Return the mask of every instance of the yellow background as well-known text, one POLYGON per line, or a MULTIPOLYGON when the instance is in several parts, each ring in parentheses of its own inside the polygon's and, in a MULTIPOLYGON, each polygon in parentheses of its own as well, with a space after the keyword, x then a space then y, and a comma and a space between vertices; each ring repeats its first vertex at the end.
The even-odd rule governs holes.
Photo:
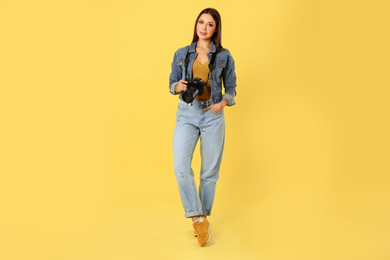
MULTIPOLYGON (((219 1, 124 1, 116 0, 20 1, 0 0, 0 173, 0 260, 66 260, 183 259, 346 260, 390 260, 390 169, 389 165, 390 1, 313 1, 309 0, 219 1), (223 29, 222 45, 230 50, 235 60, 238 86, 235 106, 226 108, 226 146, 211 220, 213 237, 208 247, 200 248, 192 234, 191 220, 185 219, 172 167, 171 142, 178 99, 168 92, 168 79, 174 51, 191 43, 195 18, 202 9, 211 6, 221 12, 223 29)), ((198 147, 194 159, 194 168, 199 176, 199 152, 198 147)))

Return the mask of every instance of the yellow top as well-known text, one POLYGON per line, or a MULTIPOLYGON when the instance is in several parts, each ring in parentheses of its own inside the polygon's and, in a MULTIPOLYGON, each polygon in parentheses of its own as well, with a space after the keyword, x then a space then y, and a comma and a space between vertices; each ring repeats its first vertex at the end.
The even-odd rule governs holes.
MULTIPOLYGON (((193 78, 200 77, 204 83, 207 81, 209 72, 209 66, 208 68, 209 63, 208 61, 202 64, 199 63, 199 61, 195 60, 193 64, 193 78)), ((203 95, 195 97, 195 100, 209 100, 211 97, 211 87, 210 80, 209 80, 205 88, 203 95)))

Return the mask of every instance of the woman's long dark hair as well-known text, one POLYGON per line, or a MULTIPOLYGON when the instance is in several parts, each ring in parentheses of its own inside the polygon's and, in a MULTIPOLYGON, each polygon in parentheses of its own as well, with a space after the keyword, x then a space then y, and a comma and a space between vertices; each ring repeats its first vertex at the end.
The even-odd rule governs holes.
POLYGON ((197 29, 197 24, 201 15, 204 14, 210 14, 216 22, 216 26, 217 30, 212 37, 212 39, 216 47, 216 51, 218 52, 222 47, 223 49, 221 42, 221 17, 219 13, 216 9, 211 8, 207 8, 203 10, 202 10, 198 16, 195 23, 193 39, 192 42, 195 42, 199 40, 199 36, 198 38, 196 27, 197 29))

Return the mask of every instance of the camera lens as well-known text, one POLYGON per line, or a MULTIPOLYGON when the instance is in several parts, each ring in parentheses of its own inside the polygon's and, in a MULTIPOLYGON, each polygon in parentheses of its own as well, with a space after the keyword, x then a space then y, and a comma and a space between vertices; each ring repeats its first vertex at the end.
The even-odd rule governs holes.
POLYGON ((187 89, 187 91, 183 92, 182 97, 185 102, 190 103, 191 103, 199 92, 199 90, 198 89, 194 89, 192 92, 191 89, 187 89))

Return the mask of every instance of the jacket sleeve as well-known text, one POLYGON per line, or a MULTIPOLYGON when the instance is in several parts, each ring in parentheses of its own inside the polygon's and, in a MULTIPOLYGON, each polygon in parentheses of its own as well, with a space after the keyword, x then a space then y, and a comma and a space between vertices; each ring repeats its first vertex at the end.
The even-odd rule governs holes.
POLYGON ((171 65, 171 72, 169 80, 169 92, 172 94, 177 95, 181 93, 175 93, 175 87, 178 83, 182 76, 182 68, 179 64, 178 66, 177 63, 178 51, 176 51, 174 55, 174 57, 173 61, 171 65))
POLYGON ((235 104, 234 98, 237 94, 236 89, 236 79, 235 68, 235 64, 234 60, 231 55, 228 55, 227 64, 227 65, 223 73, 223 85, 224 83, 225 92, 222 98, 226 98, 228 101, 228 106, 231 106, 235 104))

